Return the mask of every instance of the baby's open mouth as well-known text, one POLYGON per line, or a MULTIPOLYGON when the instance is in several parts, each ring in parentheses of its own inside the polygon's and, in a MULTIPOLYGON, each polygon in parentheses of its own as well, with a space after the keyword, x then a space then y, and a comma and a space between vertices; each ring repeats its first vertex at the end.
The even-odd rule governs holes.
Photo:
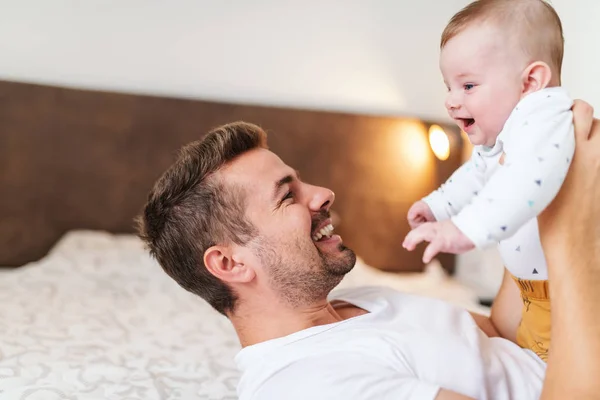
POLYGON ((330 223, 319 230, 312 235, 312 240, 316 242, 320 241, 325 240, 331 237, 334 229, 332 224, 330 223))
POLYGON ((474 122, 475 122, 473 118, 459 118, 460 122, 461 120, 465 128, 467 128, 474 124, 474 122))

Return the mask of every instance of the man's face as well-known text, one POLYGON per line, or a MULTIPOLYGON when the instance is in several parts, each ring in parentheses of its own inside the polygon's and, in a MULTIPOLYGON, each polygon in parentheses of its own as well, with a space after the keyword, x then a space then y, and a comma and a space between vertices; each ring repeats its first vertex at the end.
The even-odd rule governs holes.
POLYGON ((292 305, 308 304, 327 295, 354 266, 356 259, 354 252, 343 245, 340 236, 333 234, 329 210, 334 200, 334 194, 330 190, 301 182, 295 170, 284 164, 282 160, 273 153, 265 149, 255 149, 242 155, 224 169, 221 176, 242 188, 246 197, 246 217, 257 229, 260 235, 248 244, 253 250, 259 265, 255 266, 258 279, 263 279, 271 289, 279 294, 281 299, 292 305))

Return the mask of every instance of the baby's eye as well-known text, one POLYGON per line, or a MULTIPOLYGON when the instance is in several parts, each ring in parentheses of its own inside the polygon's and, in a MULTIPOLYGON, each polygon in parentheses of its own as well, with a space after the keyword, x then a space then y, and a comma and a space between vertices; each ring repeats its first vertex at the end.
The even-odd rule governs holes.
POLYGON ((468 91, 469 90, 473 89, 475 85, 473 84, 465 84, 464 87, 464 89, 468 91))

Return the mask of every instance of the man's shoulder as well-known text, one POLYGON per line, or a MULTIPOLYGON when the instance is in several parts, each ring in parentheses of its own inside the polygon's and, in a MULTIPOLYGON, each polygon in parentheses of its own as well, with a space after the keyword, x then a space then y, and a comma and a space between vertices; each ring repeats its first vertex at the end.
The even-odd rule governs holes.
POLYGON ((383 298, 390 299, 401 295, 401 292, 389 287, 383 286, 359 286, 357 287, 338 287, 331 292, 328 298, 330 300, 344 300, 348 301, 352 300, 375 301, 383 298))
POLYGON ((274 368, 266 366, 260 373, 252 376, 244 376, 238 387, 239 400, 254 399, 274 399, 278 398, 295 399, 321 398, 325 399, 372 398, 362 391, 375 385, 388 376, 392 376, 396 379, 410 376, 410 370, 400 371, 382 362, 382 358, 375 355, 369 356, 360 351, 333 349, 326 351, 319 351, 315 348, 313 352, 305 352, 303 356, 278 365, 274 368))
POLYGON ((377 312, 382 310, 391 308, 397 312, 409 312, 417 306, 422 307, 448 307, 449 303, 437 298, 418 293, 412 293, 406 292, 387 286, 380 286, 341 287, 333 290, 328 297, 328 301, 343 301, 362 308, 370 312, 377 312))

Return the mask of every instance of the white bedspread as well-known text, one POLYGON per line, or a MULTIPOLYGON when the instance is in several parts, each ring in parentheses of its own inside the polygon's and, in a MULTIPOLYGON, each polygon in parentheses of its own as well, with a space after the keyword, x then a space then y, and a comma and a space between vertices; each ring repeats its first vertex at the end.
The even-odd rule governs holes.
POLYGON ((147 256, 138 240, 132 237, 121 237, 93 232, 75 232, 66 236, 44 260, 17 270, 0 273, 0 399, 78 399, 234 399, 238 375, 232 360, 240 345, 229 322, 200 299, 184 291, 147 256))
MULTIPOLYGON (((232 327, 227 320, 200 299, 188 293, 171 280, 147 254, 138 239, 132 236, 117 236, 99 232, 78 231, 67 234, 43 260, 18 269, 0 272, 0 399, 48 400, 61 399, 234 399, 238 375, 232 359, 240 347, 232 327)), ((474 306, 472 294, 439 274, 417 274, 404 278, 379 272, 358 261, 356 269, 343 281, 343 286, 383 283, 413 292, 434 295, 467 306, 474 306)))

